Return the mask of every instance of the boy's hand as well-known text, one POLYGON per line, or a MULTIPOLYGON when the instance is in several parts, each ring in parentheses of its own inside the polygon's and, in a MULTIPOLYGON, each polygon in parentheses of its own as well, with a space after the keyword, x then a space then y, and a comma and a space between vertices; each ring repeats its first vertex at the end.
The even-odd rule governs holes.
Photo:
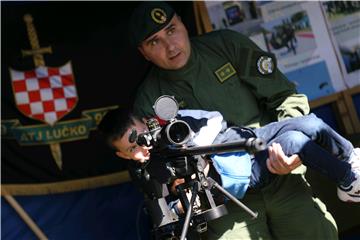
POLYGON ((269 157, 266 161, 267 167, 271 173, 277 174, 280 175, 284 175, 289 173, 293 170, 298 167, 302 164, 300 157, 296 154, 293 155, 289 157, 286 156, 282 149, 281 145, 277 143, 273 143, 268 149, 269 153, 269 157))

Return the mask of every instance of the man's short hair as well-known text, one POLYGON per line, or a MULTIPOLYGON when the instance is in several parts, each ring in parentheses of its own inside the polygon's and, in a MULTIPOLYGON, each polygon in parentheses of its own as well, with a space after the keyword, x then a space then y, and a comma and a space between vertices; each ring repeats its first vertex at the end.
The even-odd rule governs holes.
POLYGON ((146 39, 155 33, 167 26, 170 21, 173 17, 175 13, 174 9, 166 3, 161 1, 149 1, 141 4, 134 10, 130 19, 129 27, 131 42, 138 46, 146 39))

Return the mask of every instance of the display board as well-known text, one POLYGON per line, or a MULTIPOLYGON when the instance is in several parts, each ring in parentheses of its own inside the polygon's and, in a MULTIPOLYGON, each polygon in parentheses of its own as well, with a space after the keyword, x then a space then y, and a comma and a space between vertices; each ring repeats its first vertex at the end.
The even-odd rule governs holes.
POLYGON ((360 1, 327 1, 322 3, 323 11, 325 12, 326 20, 328 24, 335 51, 342 71, 342 75, 346 86, 350 88, 354 86, 360 85, 360 1))
POLYGON ((228 28, 247 35, 263 50, 273 52, 277 57, 279 69, 287 76, 289 80, 295 83, 299 92, 306 94, 311 101, 322 98, 360 84, 358 54, 358 47, 360 43, 359 34, 359 20, 358 3, 351 2, 342 4, 311 2, 295 2, 283 1, 279 2, 235 1, 218 1, 214 2, 205 2, 210 22, 213 30, 228 28), (344 44, 350 52, 344 52, 344 44), (331 16, 326 18, 326 12, 331 16), (337 42, 341 42, 340 46, 337 42))

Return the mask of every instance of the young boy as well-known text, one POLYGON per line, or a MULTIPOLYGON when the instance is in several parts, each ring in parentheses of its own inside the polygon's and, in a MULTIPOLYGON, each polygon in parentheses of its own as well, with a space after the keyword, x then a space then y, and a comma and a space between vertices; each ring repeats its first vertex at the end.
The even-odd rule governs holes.
MULTIPOLYGON (((287 162, 301 161, 304 165, 320 172, 336 182, 338 186, 338 197, 343 201, 360 202, 360 149, 355 149, 351 143, 338 134, 320 119, 313 114, 272 123, 257 129, 252 129, 241 127, 229 127, 219 112, 210 112, 199 110, 179 110, 177 118, 188 123, 194 133, 193 137, 186 145, 191 146, 201 146, 236 141, 242 138, 257 137, 262 139, 267 143, 268 149, 255 154, 249 162, 251 170, 249 182, 249 187, 255 189, 265 187, 276 175, 271 173, 272 169, 271 163, 273 159, 281 159, 287 162)), ((135 141, 128 141, 133 129, 138 133, 148 132, 146 124, 129 111, 114 110, 106 114, 98 128, 104 133, 109 145, 115 149, 116 155, 124 159, 130 159, 141 162, 145 162, 150 159, 151 147, 139 146, 135 141)), ((227 173, 234 174, 234 167, 228 164, 228 160, 224 160, 221 155, 210 156, 218 172, 224 181, 223 176, 230 177, 227 173)), ((242 156, 250 156, 243 151, 242 156)), ((239 171, 245 166, 240 166, 239 171)), ((234 192, 238 196, 243 196, 234 192)))

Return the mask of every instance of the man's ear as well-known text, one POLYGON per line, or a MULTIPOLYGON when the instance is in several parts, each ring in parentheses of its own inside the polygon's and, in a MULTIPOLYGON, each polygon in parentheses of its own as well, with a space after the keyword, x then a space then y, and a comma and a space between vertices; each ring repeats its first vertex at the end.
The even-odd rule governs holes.
POLYGON ((125 154, 120 151, 117 151, 116 154, 118 157, 125 159, 130 159, 130 157, 129 157, 125 154))
POLYGON ((138 46, 138 49, 140 52, 144 57, 147 61, 150 61, 150 59, 145 53, 142 47, 143 46, 138 46))

